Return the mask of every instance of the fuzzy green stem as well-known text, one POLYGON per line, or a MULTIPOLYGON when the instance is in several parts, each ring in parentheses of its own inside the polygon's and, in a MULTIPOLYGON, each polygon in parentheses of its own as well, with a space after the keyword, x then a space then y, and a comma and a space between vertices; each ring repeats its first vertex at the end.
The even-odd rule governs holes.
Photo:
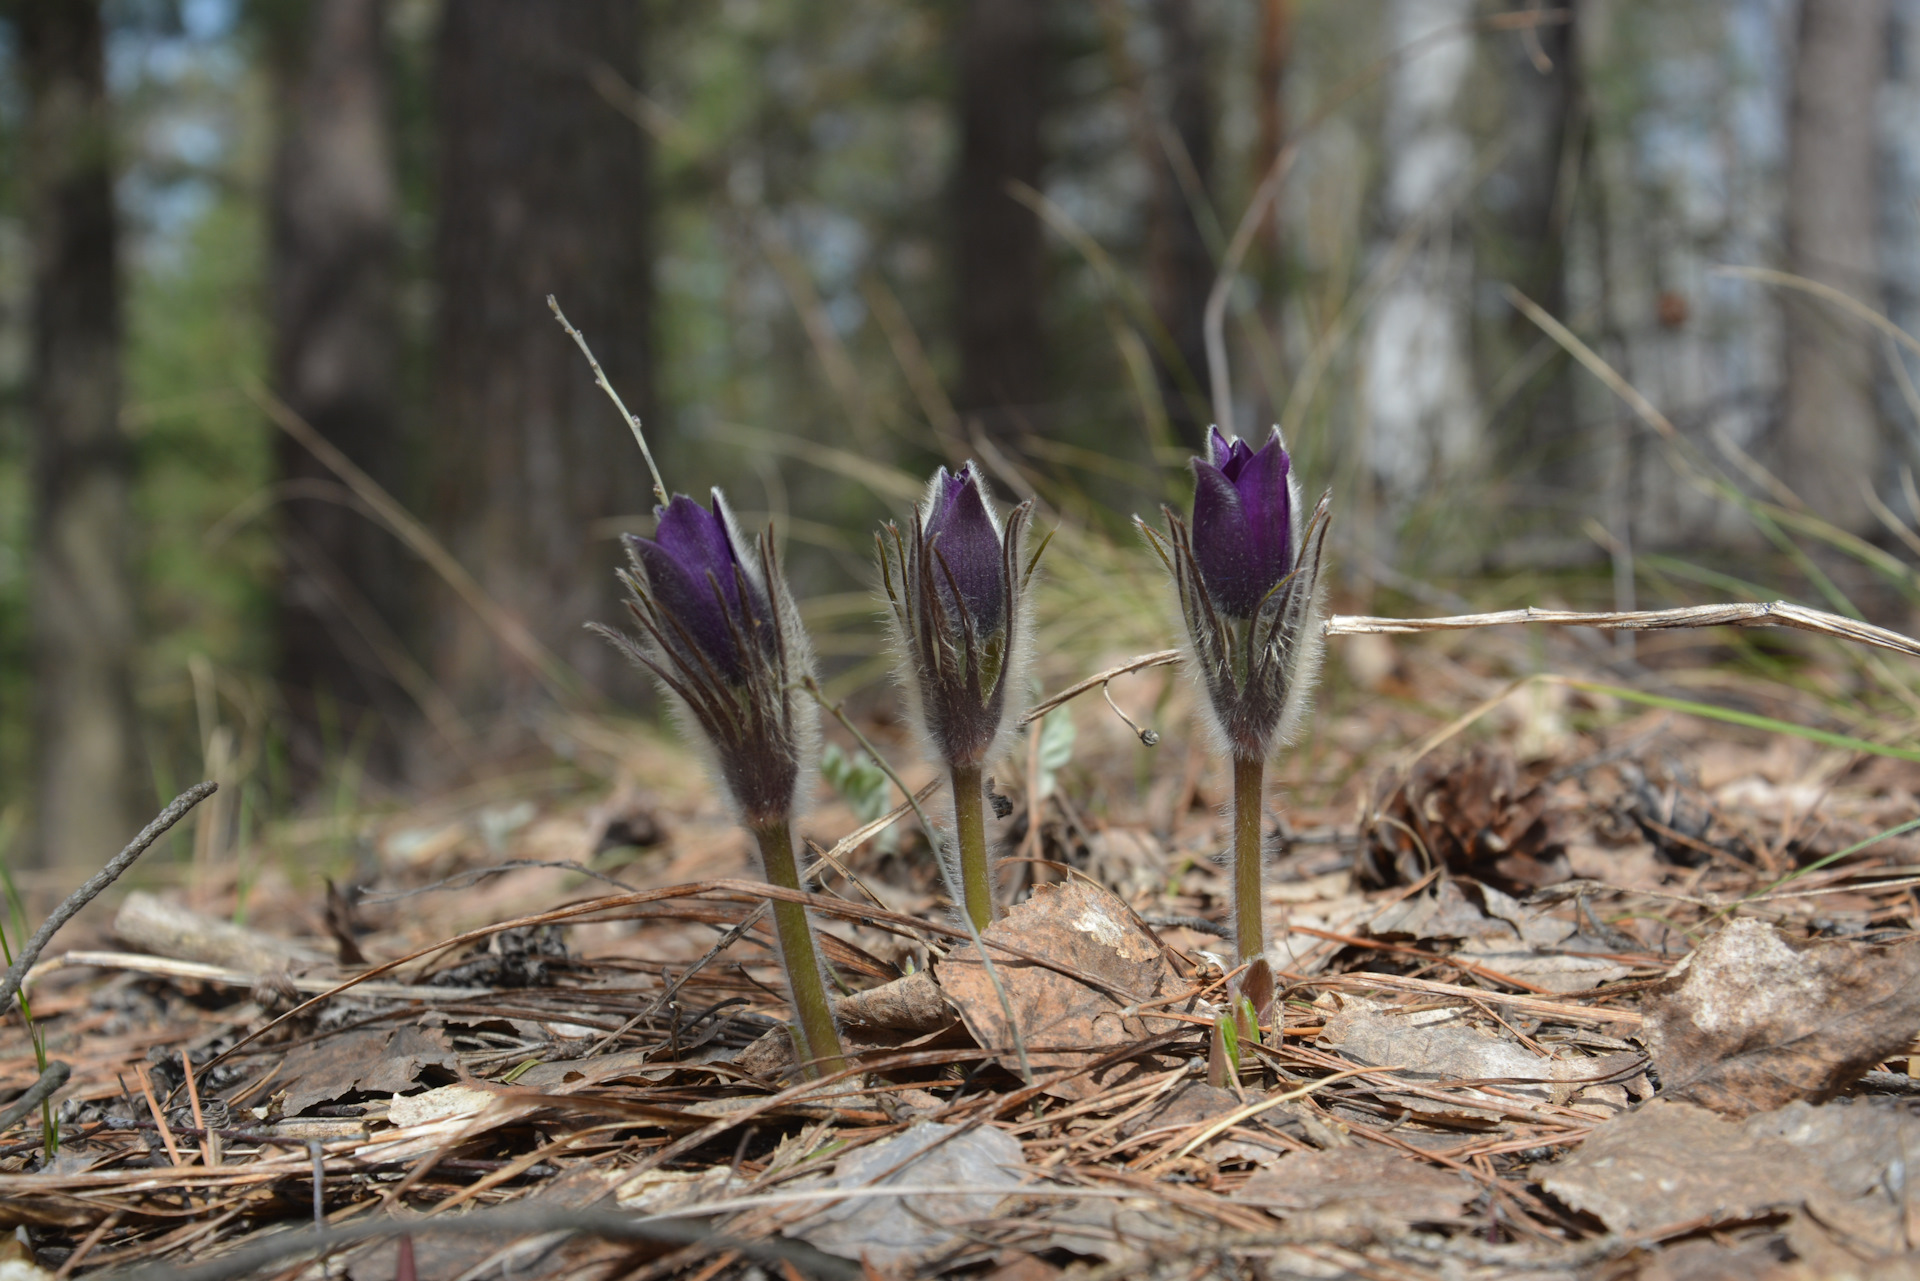
POLYGON ((1233 762, 1233 830, 1234 864, 1233 872, 1235 935, 1240 962, 1244 963, 1265 955, 1263 911, 1262 816, 1264 760, 1235 758, 1233 762))
MULTIPOLYGON (((845 1067, 843 1052, 823 979, 812 930, 804 905, 774 899, 770 904, 778 944, 796 1015, 796 1025, 809 1076, 832 1074, 845 1067)), ((771 884, 792 890, 800 890, 789 822, 779 820, 753 830, 762 853, 766 878, 771 884)))
POLYGON ((981 767, 977 766, 953 766, 951 773, 955 812, 955 824, 965 909, 976 930, 986 930, 994 919, 994 905, 984 819, 984 789, 981 767))

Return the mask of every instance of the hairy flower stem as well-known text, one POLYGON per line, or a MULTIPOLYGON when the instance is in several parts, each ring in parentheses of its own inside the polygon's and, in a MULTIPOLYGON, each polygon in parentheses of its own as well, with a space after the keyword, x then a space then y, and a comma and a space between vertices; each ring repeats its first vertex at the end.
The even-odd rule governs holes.
POLYGON ((965 909, 977 930, 985 930, 993 922, 994 906, 984 820, 984 789, 981 767, 977 766, 953 766, 951 774, 955 811, 955 824, 965 909))
MULTIPOLYGON (((811 1076, 827 1075, 845 1068, 842 1048, 823 980, 812 931, 804 905, 775 899, 770 902, 780 954, 789 984, 806 1071, 811 1076)), ((753 830, 762 853, 767 882, 792 890, 800 890, 789 823, 781 820, 753 830)))
POLYGON ((1236 945, 1242 964, 1265 954, 1263 911, 1262 818, 1264 759, 1235 757, 1233 764, 1234 921, 1236 945))

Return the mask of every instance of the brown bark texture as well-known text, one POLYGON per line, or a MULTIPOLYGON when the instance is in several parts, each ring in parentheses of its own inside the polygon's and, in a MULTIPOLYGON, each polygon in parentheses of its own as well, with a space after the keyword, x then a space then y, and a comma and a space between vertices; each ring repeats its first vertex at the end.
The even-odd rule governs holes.
MULTIPOLYGON (((619 618, 614 571, 624 560, 614 540, 595 534, 595 521, 650 509, 650 484, 633 439, 546 308, 551 293, 580 328, 629 406, 645 417, 651 402, 649 195, 644 137, 594 86, 640 82, 642 27, 638 0, 575 0, 558 6, 529 0, 464 0, 443 9, 435 108, 440 137, 432 486, 432 514, 449 547, 491 597, 592 687, 638 688, 608 645, 583 631, 584 622, 619 618)), ((463 712, 490 714, 506 741, 546 697, 534 674, 472 610, 445 593, 433 616, 434 671, 463 712)))
POLYGON ((959 409, 979 420, 988 435, 1006 443, 1035 428, 1045 393, 1045 355, 1042 317, 1043 245, 1039 216, 1009 193, 1010 182, 1040 187, 1043 166, 1042 123, 1045 101, 1046 38, 1041 0, 966 0, 961 21, 959 95, 961 149, 953 194, 960 363, 959 409))
POLYGON ((1202 212, 1208 205, 1213 163, 1211 65, 1200 13, 1190 0, 1154 0, 1153 15, 1162 51, 1159 80, 1161 118, 1154 153, 1146 157, 1155 174, 1147 244, 1147 282, 1152 309, 1168 340, 1156 363, 1169 419, 1183 442, 1198 448, 1215 413, 1206 402, 1208 379, 1204 335, 1204 311, 1216 268, 1201 227, 1202 212))
MULTIPOLYGON (((406 500, 407 448, 396 400, 395 190, 388 115, 384 0, 297 0, 282 7, 273 35, 280 131, 270 191, 270 295, 274 328, 273 373, 277 393, 296 413, 388 491, 406 500)), ((339 478, 289 436, 276 443, 283 498, 280 534, 285 564, 277 601, 278 677, 290 714, 287 726, 290 754, 299 776, 316 778, 328 738, 364 741, 386 756, 412 715, 390 665, 412 626, 411 562, 394 538, 357 508, 339 478)))
MULTIPOLYGON (((1789 269, 1878 308, 1875 99, 1885 71, 1889 15, 1887 0, 1802 0, 1790 122, 1786 222, 1789 269)), ((1825 303, 1797 294, 1783 295, 1786 325, 1786 392, 1781 444, 1782 477, 1815 513, 1853 532, 1876 527, 1860 488, 1878 477, 1886 445, 1873 394, 1877 341, 1866 327, 1825 303)))
POLYGON ((49 865, 98 867, 138 830, 133 818, 139 738, 131 672, 136 633, 136 603, 129 563, 131 458, 119 424, 122 338, 109 104, 104 83, 102 18, 97 4, 78 0, 21 0, 12 7, 28 94, 26 157, 33 282, 31 401, 34 507, 31 565, 35 858, 49 865))

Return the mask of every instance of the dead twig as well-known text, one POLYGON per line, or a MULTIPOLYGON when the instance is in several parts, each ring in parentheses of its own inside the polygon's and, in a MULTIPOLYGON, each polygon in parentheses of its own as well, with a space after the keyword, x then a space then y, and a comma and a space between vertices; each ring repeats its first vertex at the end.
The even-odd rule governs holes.
POLYGON ((1018 727, 1028 725, 1055 708, 1085 693, 1097 688, 1103 689, 1112 680, 1122 675, 1178 661, 1183 651, 1176 649, 1170 649, 1137 656, 1086 679, 1038 703, 1028 710, 1017 723, 1018 727))
POLYGON ((128 869, 147 849, 199 803, 218 790, 216 782, 204 781, 182 793, 145 827, 123 851, 61 903, 26 943, 0 982, 0 1011, 8 1008, 23 985, 26 975, 54 934, 128 869))
POLYGON ((1769 602, 1712 604, 1647 611, 1569 611, 1532 607, 1488 613, 1422 619, 1337 615, 1328 618, 1322 629, 1325 636, 1368 634, 1407 634, 1519 624, 1536 624, 1633 631, 1722 626, 1749 627, 1787 627, 1920 657, 1920 640, 1860 621, 1779 600, 1769 602))
POLYGON ((0 1133, 4 1131, 36 1108, 46 1099, 65 1085, 71 1073, 70 1065, 60 1061, 50 1061, 38 1080, 23 1094, 0 1111, 0 1133))
POLYGON ((790 1261, 810 1276, 852 1281, 862 1276, 859 1267, 804 1245, 775 1241, 746 1241, 715 1232, 701 1225, 642 1220, 628 1213, 531 1205, 480 1209, 447 1218, 410 1218, 358 1224, 330 1225, 325 1232, 284 1232, 196 1266, 184 1267, 170 1260, 112 1275, 112 1281, 222 1281, 250 1274, 270 1265, 321 1251, 334 1252, 344 1246, 408 1234, 418 1236, 440 1233, 542 1233, 587 1234, 613 1240, 651 1241, 674 1245, 699 1244, 734 1250, 747 1257, 772 1263, 790 1261))

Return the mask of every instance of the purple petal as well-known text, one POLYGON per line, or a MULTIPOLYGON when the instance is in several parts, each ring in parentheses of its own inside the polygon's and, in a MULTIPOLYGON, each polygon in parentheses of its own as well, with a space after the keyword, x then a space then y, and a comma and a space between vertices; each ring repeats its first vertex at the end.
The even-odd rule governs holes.
POLYGON ((954 584, 981 635, 990 634, 1003 622, 1005 582, 1000 533, 991 516, 977 475, 970 463, 950 477, 942 467, 936 478, 936 498, 926 524, 926 537, 952 575, 952 585, 936 563, 934 576, 943 600, 951 609, 954 584))
POLYGON ((1220 468, 1195 457, 1193 465, 1196 481, 1192 544, 1204 584, 1217 609, 1232 617, 1250 617, 1261 594, 1258 567, 1250 556, 1247 518, 1238 489, 1220 468))
POLYGON ((1232 443, 1215 425, 1209 428, 1207 446, 1208 456, 1206 461, 1218 468, 1225 468, 1232 457, 1232 443))
POLYGON ((1292 570, 1291 527, 1291 502, 1288 481, 1290 461, 1276 434, 1243 465, 1232 481, 1238 491, 1248 527, 1249 555, 1264 568, 1262 594, 1292 570))
POLYGON ((735 573, 736 555, 720 518, 685 495, 676 495, 665 509, 658 509, 658 523, 654 540, 629 536, 629 546, 646 575, 647 584, 662 612, 678 621, 699 649, 728 678, 738 678, 743 672, 726 614, 732 611, 743 628, 748 620, 740 614, 741 601, 735 573), (714 583, 718 582, 721 598, 715 598, 714 583))
MULTIPOLYGON (((1242 470, 1253 455, 1248 445, 1241 439, 1235 438, 1229 442, 1222 437, 1221 457, 1214 461, 1228 480, 1237 480, 1242 470)), ((1214 450, 1210 442, 1210 454, 1214 450)))
POLYGON ((1193 513, 1193 549, 1204 583, 1217 608, 1230 617, 1249 618, 1255 615, 1270 590, 1292 571, 1291 504, 1287 481, 1291 462, 1274 435, 1257 454, 1240 441, 1233 441, 1225 465, 1194 458, 1196 492, 1193 513))

